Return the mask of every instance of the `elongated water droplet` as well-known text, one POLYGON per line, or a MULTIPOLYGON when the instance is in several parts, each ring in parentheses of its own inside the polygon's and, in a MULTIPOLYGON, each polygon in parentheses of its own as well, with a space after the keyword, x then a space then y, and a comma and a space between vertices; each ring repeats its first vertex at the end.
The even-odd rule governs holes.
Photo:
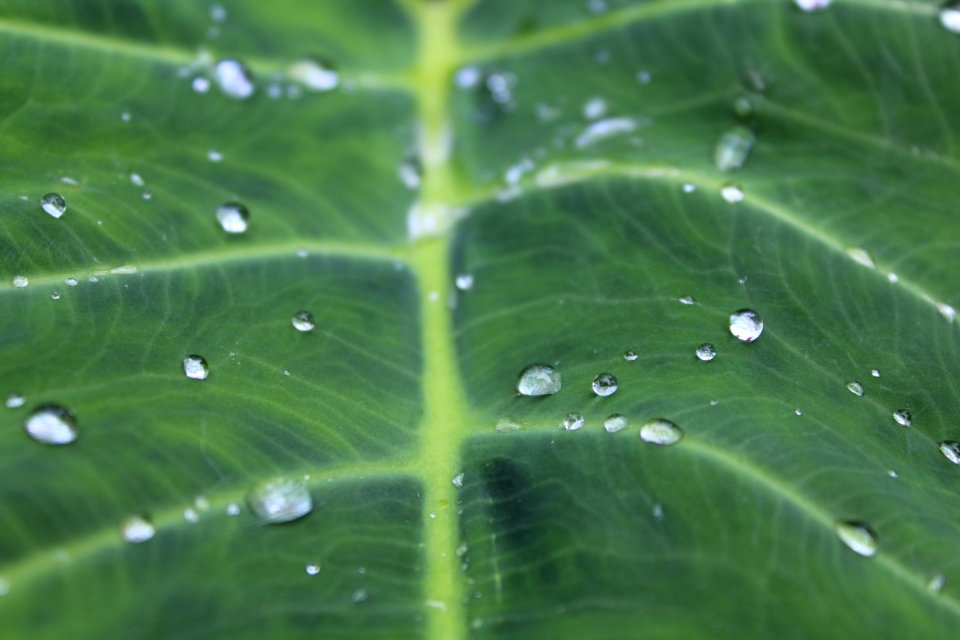
POLYGON ((591 385, 593 393, 601 397, 607 397, 615 393, 619 388, 619 384, 617 379, 612 373, 601 373, 594 378, 591 385))
POLYGON ((15 393, 8 395, 4 405, 8 408, 13 409, 22 407, 25 403, 26 399, 22 395, 15 393))
POLYGON ((875 262, 867 251, 858 247, 848 247, 846 250, 847 254, 856 262, 861 265, 871 269, 875 269, 875 262))
POLYGON ((858 521, 841 521, 836 524, 835 529, 836 533, 839 538, 845 545, 858 554, 865 557, 872 557, 877 553, 878 547, 878 542, 876 534, 868 523, 858 521))
POLYGON ((805 12, 812 12, 826 9, 831 4, 831 0, 795 0, 795 3, 798 8, 805 12))
POLYGON ((578 430, 583 427, 585 421, 583 416, 576 412, 571 412, 566 415, 562 421, 561 425, 563 429, 570 431, 578 430))
POLYGON ((308 576, 317 576, 320 572, 321 568, 319 564, 307 564, 305 567, 305 571, 308 576))
POLYGON ((900 425, 905 427, 909 427, 912 423, 912 419, 911 415, 909 411, 905 409, 897 409, 892 414, 893 419, 900 425))
POLYGON ((856 381, 851 381, 846 384, 847 390, 859 397, 864 395, 864 389, 862 384, 856 381))
POLYGON ((312 511, 313 505, 311 496, 306 486, 300 480, 289 477, 276 477, 262 482, 255 486, 247 496, 247 504, 258 520, 263 524, 283 523, 295 520, 305 516, 312 511))
POLYGON ((316 92, 326 92, 334 89, 340 84, 340 76, 332 63, 326 60, 315 58, 305 58, 293 64, 288 71, 290 78, 304 85, 308 90, 316 92))
POLYGON ((604 428, 607 433, 615 433, 624 430, 629 424, 628 418, 620 414, 612 414, 604 422, 604 428))
POLYGON ((675 444, 681 440, 683 436, 683 431, 674 423, 668 420, 662 419, 656 419, 646 422, 641 428, 640 435, 642 440, 649 443, 665 446, 675 444))
POLYGON ((148 541, 155 536, 155 527, 146 516, 135 516, 126 520, 121 527, 121 534, 125 542, 136 544, 148 541))
POLYGON ((216 82, 223 93, 232 98, 240 100, 247 99, 253 95, 255 88, 252 74, 244 64, 234 59, 225 59, 216 64, 214 72, 216 82))
POLYGON ((943 27, 952 32, 956 33, 960 33, 960 1, 952 0, 943 5, 938 16, 943 27))
POLYGON ((250 220, 250 213, 246 206, 240 203, 233 202, 229 202, 220 206, 216 211, 216 218, 222 229, 226 232, 232 234, 241 234, 246 232, 249 226, 250 220))
POLYGON ((577 149, 582 149, 617 136, 632 132, 637 128, 637 122, 630 118, 618 117, 595 121, 585 128, 583 132, 578 135, 574 143, 577 149))
POLYGON ((51 445, 66 445, 75 441, 79 435, 75 417, 69 410, 62 406, 53 404, 39 406, 25 421, 24 427, 29 436, 39 443, 51 445))
POLYGON ((59 193, 48 193, 41 198, 40 203, 42 210, 51 216, 58 219, 63 216, 67 208, 67 204, 64 198, 59 193))
POLYGON ((502 418, 497 420, 495 426, 495 430, 502 433, 506 433, 518 431, 521 429, 521 424, 510 418, 502 418))
POLYGON ((717 353, 712 344, 708 343, 703 343, 696 348, 696 356, 699 360, 707 362, 712 361, 716 357, 717 353))
POLYGON ((761 317, 757 312, 750 309, 741 309, 732 314, 729 319, 730 323, 729 327, 731 334, 740 340, 749 343, 754 341, 761 335, 764 326, 761 317))
POLYGON ((12 278, 12 286, 16 288, 24 288, 29 285, 29 281, 27 277, 21 275, 17 275, 12 278))
POLYGON ((299 311, 291 318, 292 325, 298 332, 311 332, 315 327, 315 317, 308 311, 299 311))
POLYGON ((693 297, 689 295, 686 295, 678 299, 679 302, 685 305, 694 305, 696 302, 693 297))
POLYGON ((745 163, 755 140, 754 134, 747 128, 738 126, 728 131, 721 136, 715 148, 714 161, 717 169, 724 172, 740 169, 745 163))
POLYGON ((960 442, 949 440, 939 442, 939 451, 951 462, 960 465, 960 442))
POLYGON ((727 202, 733 204, 741 202, 745 196, 743 189, 740 185, 732 183, 724 185, 721 189, 721 197, 727 202))
POLYGON ((191 379, 200 380, 205 380, 209 374, 209 370, 207 362, 202 356, 196 355, 189 355, 183 359, 183 369, 186 376, 191 379))
POLYGON ((526 367, 520 373, 517 389, 520 394, 525 396, 534 397, 556 394, 561 390, 562 381, 560 372, 549 365, 541 364, 534 364, 526 367))
POLYGON ((635 361, 638 359, 638 355, 636 351, 632 350, 627 350, 623 356, 624 360, 629 361, 635 361))
POLYGON ((10 586, 8 581, 4 578, 0 577, 0 597, 6 596, 10 591, 10 586))

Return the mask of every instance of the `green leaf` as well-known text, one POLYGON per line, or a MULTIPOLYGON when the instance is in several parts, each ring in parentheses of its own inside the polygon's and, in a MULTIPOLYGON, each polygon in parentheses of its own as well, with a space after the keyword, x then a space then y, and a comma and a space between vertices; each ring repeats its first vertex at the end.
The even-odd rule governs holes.
POLYGON ((950 637, 960 618, 960 470, 939 445, 960 438, 958 414, 960 219, 960 36, 943 26, 935 0, 837 0, 822 11, 803 12, 791 0, 426 0, 224 1, 221 10, 189 0, 0 0, 0 303, 0 394, 12 396, 0 419, 0 640, 196 638, 573 639, 671 638, 950 637), (307 485, 313 512, 285 524, 260 524, 245 501, 253 488, 279 476, 307 485), (33 411, 51 403, 73 413, 79 438, 63 447, 33 441, 24 428, 33 411), (518 372, 537 362, 560 370, 564 388, 542 399, 517 395, 518 372), (213 67, 219 59, 238 59, 252 71, 255 93, 240 101, 219 90, 213 67), (334 65, 340 86, 318 91, 290 69, 305 58, 334 65), (749 345, 729 335, 729 316, 746 307, 762 315, 764 332, 749 345), (683 438, 664 447, 641 438, 641 425, 658 417, 676 423, 683 438), (214 212, 232 201, 251 211, 246 233, 225 234, 214 212), (123 524, 139 515, 155 532, 142 543, 124 542, 123 524), (601 372, 616 375, 620 389, 606 398, 593 394, 590 382, 601 372), (188 379, 181 361, 196 353, 209 363, 207 380, 188 379), (47 193, 61 193, 68 209, 57 219, 39 206, 47 193), (290 326, 299 310, 314 314, 312 332, 290 326), (609 434, 603 422, 616 413, 630 424, 609 434), (584 416, 582 429, 560 428, 570 412, 584 416), (710 362, 694 356, 704 342, 718 352, 710 362))

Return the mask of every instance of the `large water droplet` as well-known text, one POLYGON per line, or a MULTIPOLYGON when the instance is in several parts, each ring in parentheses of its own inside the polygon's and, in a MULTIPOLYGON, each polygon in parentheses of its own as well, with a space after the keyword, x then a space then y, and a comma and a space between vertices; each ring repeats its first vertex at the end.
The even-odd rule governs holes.
POLYGON ((960 442, 948 440, 939 443, 939 451, 951 462, 960 465, 960 442))
POLYGON ((607 433, 615 433, 624 430, 629 424, 628 418, 620 414, 613 414, 604 421, 604 428, 607 433))
POLYGON ((716 357, 717 353, 712 344, 708 343, 703 343, 696 348, 696 356, 699 360, 707 362, 711 361, 716 357))
POLYGON ((855 381, 851 381, 846 383, 846 387, 848 391, 859 397, 864 395, 864 389, 861 383, 855 381))
POLYGON ((298 479, 287 477, 277 477, 262 482, 255 486, 247 496, 247 505, 262 524, 282 523, 292 521, 307 515, 313 508, 312 498, 306 486, 298 479))
POLYGON ((576 412, 571 412, 566 415, 560 424, 565 430, 572 431, 578 430, 583 427, 585 421, 583 416, 576 412))
POLYGON ((951 0, 942 7, 939 14, 939 18, 942 26, 954 33, 960 33, 960 1, 956 0, 951 0))
POLYGON ((876 534, 868 524, 860 521, 841 521, 836 524, 835 529, 836 533, 839 538, 845 545, 858 554, 865 557, 872 557, 877 553, 878 547, 878 542, 876 534))
POLYGON ((521 371, 517 388, 518 392, 525 396, 536 397, 555 394, 561 390, 562 381, 560 372, 549 365, 541 364, 534 364, 528 366, 521 371))
POLYGON ((754 134, 747 128, 738 126, 728 131, 721 136, 715 148, 714 161, 717 168, 721 171, 731 171, 739 169, 744 165, 755 140, 754 134))
POLYGON ((304 332, 311 332, 315 327, 315 317, 308 311, 299 311, 291 318, 292 325, 297 331, 304 332))
POLYGON ((155 527, 146 516, 135 516, 126 520, 121 527, 121 533, 124 541, 135 544, 146 542, 155 536, 155 527))
POLYGON ((336 88, 340 82, 340 77, 333 64, 326 60, 314 58, 305 58, 293 64, 288 71, 290 78, 302 84, 308 89, 315 92, 325 92, 336 88))
POLYGON ((232 234, 242 234, 248 230, 250 219, 250 213, 246 206, 240 203, 233 202, 229 202, 220 206, 216 211, 216 218, 222 229, 226 232, 232 234))
POLYGON ((619 388, 619 384, 617 379, 612 373, 601 373, 594 378, 591 385, 593 393, 601 397, 607 397, 615 393, 619 388))
POLYGON ((810 12, 822 10, 826 8, 831 4, 831 0, 794 0, 797 7, 805 12, 810 12))
POLYGON ((189 355, 183 359, 183 369, 186 376, 191 379, 200 380, 205 380, 209 374, 209 370, 207 362, 202 356, 196 355, 189 355))
POLYGON ((654 419, 642 425, 640 433, 641 439, 649 443, 660 445, 671 445, 680 441, 683 436, 683 431, 674 423, 668 420, 662 419, 654 419))
POLYGON ((51 216, 58 219, 63 216, 67 208, 67 204, 64 198, 59 193, 48 193, 41 198, 40 203, 42 210, 51 216))
POLYGON ((892 414, 893 419, 900 425, 905 427, 909 427, 912 423, 912 419, 911 415, 909 411, 905 409, 897 409, 892 414))
POLYGON ((730 323, 729 327, 731 334, 740 340, 749 343, 755 341, 761 334, 764 326, 760 315, 755 311, 748 309, 741 309, 732 314, 729 319, 730 323))
POLYGON ((51 445, 65 445, 74 442, 79 435, 74 415, 67 409, 59 405, 49 404, 38 407, 25 421, 24 427, 29 436, 38 442, 51 445))
POLYGON ((253 95, 255 88, 252 74, 244 64, 234 59, 225 59, 217 63, 214 71, 216 82, 225 95, 235 99, 247 99, 253 95))

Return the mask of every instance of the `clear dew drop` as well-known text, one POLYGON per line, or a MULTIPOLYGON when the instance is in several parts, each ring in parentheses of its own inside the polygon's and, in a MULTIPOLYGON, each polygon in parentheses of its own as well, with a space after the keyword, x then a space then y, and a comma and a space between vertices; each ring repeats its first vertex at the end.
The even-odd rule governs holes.
POLYGON ((133 516, 125 521, 121 527, 121 534, 124 541, 129 543, 136 544, 145 542, 153 538, 155 534, 155 527, 146 516, 133 516))
POLYGON ((315 319, 312 313, 305 311, 300 311, 293 315, 291 322, 293 327, 300 332, 311 332, 315 327, 315 319))
POLYGON ((56 301, 60 299, 61 295, 59 291, 53 291, 50 296, 52 300, 56 301))
POLYGON ((849 247, 845 250, 849 257, 862 266, 872 269, 875 269, 876 265, 873 259, 867 251, 858 247, 849 247))
POLYGON ((456 276, 455 284, 458 290, 463 291, 468 291, 473 288, 474 280, 474 275, 467 273, 461 273, 456 276))
POLYGON ((948 460, 954 464, 960 465, 960 442, 950 440, 946 440, 939 443, 938 447, 943 456, 948 460))
POLYGON ((939 17, 941 25, 948 30, 955 33, 960 33, 960 1, 954 0, 946 3, 940 10, 939 17))
POLYGON ((129 174, 130 182, 135 186, 141 187, 145 186, 145 181, 140 174, 134 172, 129 174))
POLYGON ((607 433, 615 433, 623 430, 627 428, 629 424, 629 422, 627 418, 621 414, 613 414, 604 420, 604 428, 607 433))
POLYGON ((591 386, 593 393, 601 397, 607 397, 612 395, 619 390, 619 384, 617 379, 612 373, 600 373, 593 380, 591 386))
POLYGON ((738 339, 744 342, 750 343, 754 341, 761 335, 764 326, 761 317, 757 312, 750 309, 741 309, 732 314, 729 319, 729 328, 732 335, 738 339))
POLYGON ((209 374, 209 370, 207 362, 202 356, 196 355, 189 355, 183 359, 182 363, 184 372, 187 378, 198 380, 205 380, 209 374))
POLYGON ((199 515, 196 509, 192 507, 187 507, 183 512, 183 516, 185 521, 192 524, 199 522, 199 515))
POLYGON ((695 300, 691 295, 685 295, 677 300, 684 305, 692 305, 697 304, 695 300))
POLYGON ((622 117, 617 117, 613 118, 608 118, 596 121, 587 126, 577 137, 574 142, 576 149, 583 149, 617 136, 633 132, 638 126, 636 121, 630 118, 622 117))
POLYGON ((240 513, 240 506, 235 503, 229 503, 226 508, 226 512, 228 516, 233 517, 237 517, 240 513))
POLYGON ((306 564, 305 567, 305 571, 308 576, 317 576, 320 572, 321 568, 319 564, 306 564))
POLYGON ((191 85, 192 88, 195 93, 202 94, 208 93, 211 85, 209 80, 205 77, 201 76, 197 76, 192 80, 191 85))
POLYGON ((26 277, 21 275, 17 275, 12 278, 12 286, 16 288, 26 288, 29 284, 29 279, 26 277))
POLYGON ((733 204, 743 201, 745 195, 743 189, 740 185, 732 183, 728 183, 721 188, 721 197, 727 202, 733 204))
POLYGON ((877 378, 881 377, 880 376, 880 371, 875 368, 871 370, 871 376, 877 378))
POLYGON ((932 577, 927 586, 930 591, 934 593, 940 593, 943 589, 947 580, 943 574, 937 574, 932 577))
POLYGON ((561 390, 562 381, 560 372, 551 366, 543 364, 533 364, 526 367, 520 372, 517 390, 522 395, 530 397, 537 397, 555 394, 561 390))
POLYGON ((871 527, 867 523, 860 521, 839 521, 835 526, 835 531, 839 539, 849 548, 859 555, 866 557, 872 557, 877 553, 878 547, 878 542, 876 534, 871 527))
POLYGON ((892 415, 893 418, 896 423, 904 427, 909 427, 912 423, 912 417, 909 411, 905 409, 898 409, 893 412, 892 415))
POLYGON ((723 172, 738 170, 745 164, 755 140, 755 134, 745 127, 739 126, 731 129, 723 134, 718 141, 714 153, 714 160, 716 168, 723 172))
POLYGON ((58 219, 63 216, 67 208, 67 204, 63 196, 57 193, 48 193, 41 198, 40 203, 42 210, 51 216, 58 219))
POLYGON ((16 393, 11 393, 7 398, 5 402, 5 406, 10 409, 14 409, 22 407, 26 401, 25 397, 21 395, 16 393))
POLYGON ((301 84, 309 90, 315 92, 326 92, 335 89, 340 83, 340 76, 334 65, 330 61, 317 58, 304 58, 293 64, 287 72, 292 80, 301 84))
POLYGON ((226 232, 232 234, 242 234, 246 232, 250 223, 250 214, 248 209, 244 204, 233 202, 227 202, 216 209, 216 218, 222 229, 226 232))
POLYGON ((864 389, 861 383, 855 381, 851 381, 846 383, 846 389, 856 396, 861 397, 864 393, 864 389))
POLYGON ((310 513, 313 507, 312 499, 308 490, 304 483, 297 479, 289 477, 277 477, 262 482, 255 486, 247 496, 247 504, 258 520, 263 524, 269 524, 289 522, 303 517, 310 513))
POLYGON ((255 88, 253 77, 250 71, 243 63, 234 59, 225 59, 218 62, 215 67, 214 72, 216 83, 223 93, 229 97, 240 100, 248 99, 253 95, 255 88))
POLYGON ((561 425, 564 430, 570 431, 574 431, 578 430, 584 426, 585 420, 581 414, 576 412, 570 412, 562 419, 561 425))
POLYGON ((803 411, 799 408, 796 408, 794 412, 797 417, 798 415, 798 417, 803 415, 803 411))
POLYGON ((210 162, 220 162, 223 160, 223 156, 221 152, 214 150, 208 150, 207 157, 210 162))
POLYGON ((813 12, 823 10, 830 6, 832 0, 794 0, 796 6, 803 12, 813 12))
POLYGON ((62 406, 53 404, 39 406, 25 421, 24 427, 28 435, 37 442, 50 445, 66 445, 72 443, 77 439, 79 434, 75 417, 69 410, 62 406))
POLYGON ((632 350, 629 350, 624 353, 623 357, 625 361, 630 361, 630 362, 638 360, 638 355, 636 351, 632 350))
POLYGON ((662 419, 657 419, 646 422, 641 428, 640 436, 643 441, 654 444, 666 446, 675 444, 683 438, 683 431, 674 423, 668 420, 662 419))
POLYGON ((64 279, 64 284, 71 287, 77 286, 78 282, 76 278, 68 277, 64 279))
POLYGON ((607 105, 605 99, 598 97, 589 99, 584 105, 583 110, 583 117, 589 120, 595 120, 604 116, 607 112, 607 105))
POLYGON ((752 99, 748 96, 740 96, 733 102, 733 110, 735 115, 739 118, 746 119, 754 115, 755 111, 755 107, 752 99))
POLYGON ((705 362, 711 361, 716 357, 717 353, 712 344, 708 343, 703 343, 697 347, 695 352, 698 359, 705 362))

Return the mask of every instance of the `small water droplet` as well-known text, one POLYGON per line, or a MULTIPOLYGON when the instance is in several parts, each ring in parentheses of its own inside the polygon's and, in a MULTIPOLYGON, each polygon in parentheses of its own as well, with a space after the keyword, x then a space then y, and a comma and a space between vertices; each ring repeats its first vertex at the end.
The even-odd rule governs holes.
POLYGON ((706 362, 712 361, 716 357, 717 353, 712 344, 708 343, 703 343, 696 348, 696 357, 700 360, 706 362))
POLYGON ((636 77, 637 81, 642 85, 647 85, 652 81, 652 76, 650 72, 645 70, 640 70, 642 71, 637 72, 636 77))
POLYGON ((686 295, 678 299, 679 302, 685 305, 694 305, 696 302, 693 297, 689 295, 686 295))
POLYGON ((956 309, 950 305, 943 303, 936 303, 936 306, 939 312, 948 322, 952 322, 956 320, 957 313, 956 309))
POLYGON ((226 9, 222 6, 218 4, 211 5, 209 12, 211 20, 217 23, 222 23, 226 21, 227 17, 227 13, 226 9))
POLYGON ((67 208, 67 204, 64 198, 59 193, 48 193, 41 198, 40 203, 42 210, 51 216, 58 219, 63 216, 67 208))
POLYGON ((120 119, 124 122, 130 122, 132 118, 131 114, 128 112, 122 112, 120 115, 120 119))
POLYGON ((808 12, 812 12, 826 9, 831 4, 831 0, 794 0, 796 5, 801 11, 808 12))
POLYGON ((561 390, 562 381, 560 372, 549 365, 541 364, 533 364, 524 368, 520 373, 517 389, 520 394, 525 396, 534 397, 556 394, 561 390))
POLYGON ((960 465, 960 442, 949 440, 939 442, 939 451, 951 462, 960 465))
POLYGON ((189 355, 183 359, 183 369, 186 376, 191 379, 200 380, 205 380, 209 374, 209 370, 207 362, 202 356, 196 355, 189 355))
POLYGON ((398 165, 397 174, 402 183, 409 189, 416 189, 421 185, 422 177, 422 165, 417 155, 409 155, 398 165))
POLYGON ((471 88, 477 85, 481 78, 481 73, 479 68, 475 66, 464 66, 457 70, 454 76, 454 82, 457 87, 461 89, 466 89, 471 88))
POLYGON ((10 409, 14 409, 22 407, 25 403, 26 400, 24 396, 14 393, 8 396, 5 403, 6 407, 10 409))
POLYGON ((291 66, 288 73, 292 80, 300 83, 310 91, 319 92, 326 92, 335 89, 340 83, 340 76, 334 65, 330 61, 317 58, 305 58, 298 61, 291 66))
POLYGON ((255 486, 247 496, 247 503, 253 513, 262 524, 282 523, 292 521, 305 516, 312 511, 313 505, 311 496, 306 486, 300 480, 290 477, 276 477, 262 482, 255 486))
POLYGON ((77 286, 78 282, 76 278, 68 277, 64 279, 64 284, 71 287, 77 286))
POLYGON ((564 418, 561 423, 562 428, 568 431, 576 431, 583 427, 585 422, 584 418, 580 413, 574 412, 569 412, 564 418))
POLYGON ((856 381, 851 381, 846 383, 847 390, 859 397, 864 395, 864 389, 862 384, 856 381))
POLYGON ((199 522, 199 515, 195 509, 191 507, 189 507, 184 510, 183 515, 185 521, 192 524, 199 522))
POLYGON ((25 420, 24 427, 29 436, 39 443, 53 445, 66 445, 75 441, 79 434, 75 417, 69 410, 62 406, 53 404, 47 404, 39 407, 25 420))
POLYGON ((191 85, 193 91, 199 94, 204 94, 208 92, 210 88, 210 81, 205 77, 201 76, 197 76, 192 80, 191 85))
POLYGON ((803 411, 799 408, 795 409, 795 415, 797 416, 801 416, 803 415, 803 411))
POLYGON ((617 379, 612 373, 601 373, 594 378, 591 385, 593 393, 601 397, 607 397, 615 393, 619 388, 619 384, 617 379))
POLYGON ((748 157, 755 140, 754 134, 747 128, 740 126, 733 128, 722 135, 715 146, 714 161, 717 169, 724 172, 737 170, 743 167, 748 157))
POLYGON ((935 593, 940 593, 945 585, 946 581, 944 574, 937 574, 932 577, 928 584, 928 588, 935 593))
POLYGON ((887 471, 887 475, 892 478, 897 478, 899 477, 897 472, 896 471, 891 469, 887 471))
POLYGON ((745 196, 743 189, 740 185, 732 183, 728 183, 721 188, 721 195, 725 201, 732 204, 741 202, 745 196))
POLYGON ((54 291, 52 292, 51 293, 51 299, 55 301, 60 299, 61 295, 59 291, 54 291))
POLYGON ((497 420, 495 427, 496 431, 503 433, 519 431, 522 426, 511 418, 502 418, 497 420))
POLYGON ((234 59, 226 59, 218 62, 215 67, 214 71, 216 82, 223 93, 232 98, 241 100, 247 99, 253 95, 255 88, 252 74, 244 64, 234 59))
POLYGON ((292 325, 298 332, 311 332, 315 327, 315 317, 308 311, 299 311, 291 318, 292 325))
POLYGON ((21 275, 17 275, 12 278, 12 283, 13 287, 18 288, 24 288, 28 286, 29 282, 28 278, 21 275))
POLYGON ((865 557, 872 557, 877 553, 878 547, 877 536, 871 527, 867 523, 859 521, 841 521, 836 524, 835 529, 836 533, 839 538, 845 545, 858 554, 865 557))
POLYGON ((143 187, 146 183, 140 174, 133 172, 129 176, 131 182, 134 186, 143 187))
POLYGON ((591 120, 595 120, 605 115, 607 111, 607 105, 605 99, 598 97, 593 97, 584 104, 583 111, 584 118, 591 120))
POLYGON ((858 247, 849 247, 845 250, 849 257, 859 264, 871 269, 875 269, 875 262, 867 251, 858 247))
POLYGON ((899 276, 895 273, 891 273, 893 272, 887 274, 887 278, 889 282, 894 283, 900 282, 899 281, 899 276))
POLYGON ((907 427, 911 426, 912 422, 912 418, 910 412, 905 409, 898 409, 892 413, 892 417, 898 424, 902 426, 907 427))
POLYGON ((654 419, 641 426, 640 436, 643 441, 654 444, 667 446, 672 445, 680 441, 683 437, 683 431, 674 423, 668 420, 662 419, 654 419))
POLYGON ((221 162, 223 159, 223 155, 219 151, 213 150, 208 150, 207 155, 209 161, 214 162, 221 162))
POLYGON ((683 192, 686 193, 692 193, 697 190, 696 189, 696 185, 692 183, 685 183, 682 187, 683 192))
POLYGON ((364 602, 368 599, 368 595, 365 589, 356 589, 351 596, 351 603, 358 604, 364 602))
POLYGON ((874 368, 874 369, 871 370, 871 376, 877 378, 881 377, 880 376, 880 372, 879 370, 874 368))
POLYGON ((749 343, 753 342, 761 335, 764 326, 761 317, 757 312, 750 309, 740 309, 731 315, 729 321, 729 327, 731 334, 740 340, 749 343))
POLYGON ((249 226, 250 220, 250 213, 246 206, 240 203, 233 202, 229 202, 220 206, 216 211, 216 218, 222 229, 226 232, 232 234, 241 234, 246 232, 249 226))
POLYGON ((321 568, 319 564, 307 564, 305 567, 305 571, 307 575, 311 576, 315 576, 320 573, 321 568))
POLYGON ((633 131, 637 128, 637 122, 630 118, 619 117, 615 118, 608 118, 596 121, 587 126, 575 139, 575 145, 577 149, 582 149, 619 135, 629 133, 633 131))
POLYGON ((740 96, 733 102, 733 109, 734 113, 738 118, 745 119, 749 118, 755 114, 755 107, 752 99, 748 96, 740 96))
POLYGON ((155 536, 155 527, 146 516, 135 516, 126 520, 121 527, 121 534, 125 542, 136 544, 148 541, 155 536))
POLYGON ((939 13, 939 18, 942 26, 948 30, 955 33, 960 33, 960 1, 952 0, 942 6, 939 13))
POLYGON ((613 414, 604 420, 604 428, 607 433, 615 433, 623 430, 628 427, 629 423, 628 419, 623 414, 613 414))
POLYGON ((456 280, 455 283, 457 288, 461 291, 469 291, 473 287, 474 281, 474 275, 466 273, 463 273, 456 276, 456 280))
POLYGON ((460 488, 463 486, 464 474, 462 472, 455 475, 452 481, 453 486, 460 488))
POLYGON ((240 514, 240 506, 235 503, 229 503, 226 508, 226 512, 228 516, 235 517, 240 514))
POLYGON ((636 351, 632 350, 627 350, 623 356, 624 360, 629 361, 635 361, 638 359, 638 355, 636 351))

